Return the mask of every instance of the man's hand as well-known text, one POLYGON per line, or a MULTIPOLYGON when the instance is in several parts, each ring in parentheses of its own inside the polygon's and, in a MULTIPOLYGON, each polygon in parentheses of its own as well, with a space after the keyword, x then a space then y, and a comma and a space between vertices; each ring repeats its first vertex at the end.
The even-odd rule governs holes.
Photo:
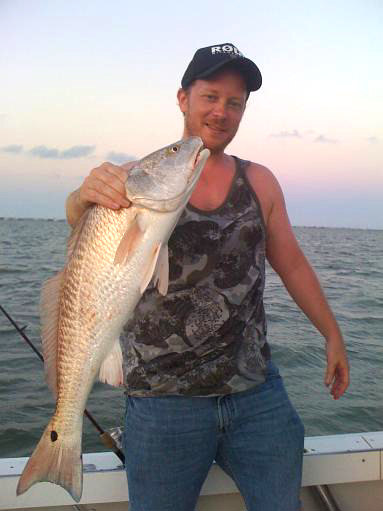
POLYGON ((130 201, 126 198, 125 183, 129 170, 134 166, 136 162, 130 162, 121 166, 117 166, 110 163, 104 163, 100 166, 92 170, 89 175, 85 179, 80 188, 71 193, 68 197, 66 203, 66 212, 69 225, 74 226, 89 206, 93 204, 98 204, 111 209, 117 209, 130 206, 130 201))
POLYGON ((327 356, 327 368, 325 376, 325 385, 330 388, 330 392, 335 400, 339 399, 345 392, 349 385, 349 366, 345 347, 342 338, 337 336, 336 338, 331 338, 327 340, 326 348, 327 356))
POLYGON ((113 209, 118 209, 121 207, 129 207, 130 203, 126 198, 125 185, 128 169, 106 162, 91 171, 89 175, 85 179, 78 191, 78 199, 79 205, 85 209, 92 203, 98 204, 105 207, 113 209))

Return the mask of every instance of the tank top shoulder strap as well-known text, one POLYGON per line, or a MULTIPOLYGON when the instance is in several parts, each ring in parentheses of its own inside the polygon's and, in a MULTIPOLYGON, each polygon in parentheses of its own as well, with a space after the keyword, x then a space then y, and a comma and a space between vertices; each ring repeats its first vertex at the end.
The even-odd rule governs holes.
POLYGON ((253 187, 250 183, 246 172, 248 168, 251 164, 251 161, 242 159, 234 155, 232 155, 235 161, 236 171, 236 176, 235 180, 238 186, 239 182, 244 184, 241 185, 246 188, 252 197, 257 207, 261 221, 264 231, 266 231, 266 225, 260 201, 256 192, 253 187))
POLYGON ((240 177, 246 177, 246 173, 245 172, 248 167, 251 163, 249 160, 244 160, 234 155, 231 156, 234 158, 236 170, 236 174, 237 178, 240 177))

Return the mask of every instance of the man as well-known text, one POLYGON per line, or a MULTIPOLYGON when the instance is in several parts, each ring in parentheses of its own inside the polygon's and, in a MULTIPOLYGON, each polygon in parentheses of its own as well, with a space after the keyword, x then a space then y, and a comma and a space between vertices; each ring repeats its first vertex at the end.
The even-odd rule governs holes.
MULTIPOLYGON (((203 482, 214 459, 234 479, 246 503, 246 511, 298 511, 303 449, 303 426, 284 389, 281 377, 270 359, 263 302, 266 256, 293 298, 326 340, 327 366, 325 381, 336 400, 343 394, 349 383, 349 369, 342 336, 315 274, 298 245, 289 221, 282 192, 276 179, 266 167, 228 155, 224 151, 237 132, 250 92, 260 88, 262 81, 260 70, 232 44, 221 44, 197 50, 186 71, 178 95, 179 106, 184 117, 184 136, 199 135, 211 153, 195 190, 169 241, 170 274, 168 295, 162 298, 153 287, 146 291, 137 307, 135 317, 128 322, 124 336, 127 400, 125 436, 126 464, 132 511, 193 511, 203 482)), ((121 167, 106 163, 91 172, 80 188, 69 196, 67 203, 68 222, 73 225, 93 202, 115 209, 129 206, 124 190, 126 173, 132 164, 121 167)))

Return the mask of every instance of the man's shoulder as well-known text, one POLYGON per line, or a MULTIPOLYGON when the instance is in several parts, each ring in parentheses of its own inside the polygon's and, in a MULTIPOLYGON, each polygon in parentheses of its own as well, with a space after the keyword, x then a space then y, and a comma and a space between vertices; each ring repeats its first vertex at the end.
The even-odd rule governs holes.
POLYGON ((273 207, 276 203, 280 201, 283 196, 280 185, 273 172, 265 166, 251 161, 246 170, 247 181, 257 196, 261 204, 261 206, 266 225, 268 225, 269 218, 273 207))
POLYGON ((254 162, 250 161, 248 166, 246 170, 246 176, 252 187, 265 187, 263 186, 272 187, 279 186, 278 181, 275 176, 273 172, 267 167, 261 164, 254 162))

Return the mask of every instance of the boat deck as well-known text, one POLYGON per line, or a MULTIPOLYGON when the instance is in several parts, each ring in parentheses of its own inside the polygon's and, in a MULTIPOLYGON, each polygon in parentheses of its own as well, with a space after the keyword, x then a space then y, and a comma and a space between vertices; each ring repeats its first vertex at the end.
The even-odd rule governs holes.
MULTIPOLYGON (((302 499, 305 511, 320 511, 327 509, 312 489, 327 485, 340 511, 383 511, 383 431, 355 434, 313 437, 306 437, 302 487, 302 499)), ((36 509, 43 511, 64 511, 76 509, 83 511, 126 511, 128 507, 129 493, 124 470, 119 459, 112 453, 84 453, 84 490, 81 502, 77 506, 64 489, 49 483, 41 483, 34 486, 27 492, 19 497, 14 496, 18 479, 28 458, 16 458, 0 459, 0 510, 32 511, 36 509)), ((197 511, 243 511, 245 507, 235 483, 214 463, 203 486, 198 504, 197 511)))

